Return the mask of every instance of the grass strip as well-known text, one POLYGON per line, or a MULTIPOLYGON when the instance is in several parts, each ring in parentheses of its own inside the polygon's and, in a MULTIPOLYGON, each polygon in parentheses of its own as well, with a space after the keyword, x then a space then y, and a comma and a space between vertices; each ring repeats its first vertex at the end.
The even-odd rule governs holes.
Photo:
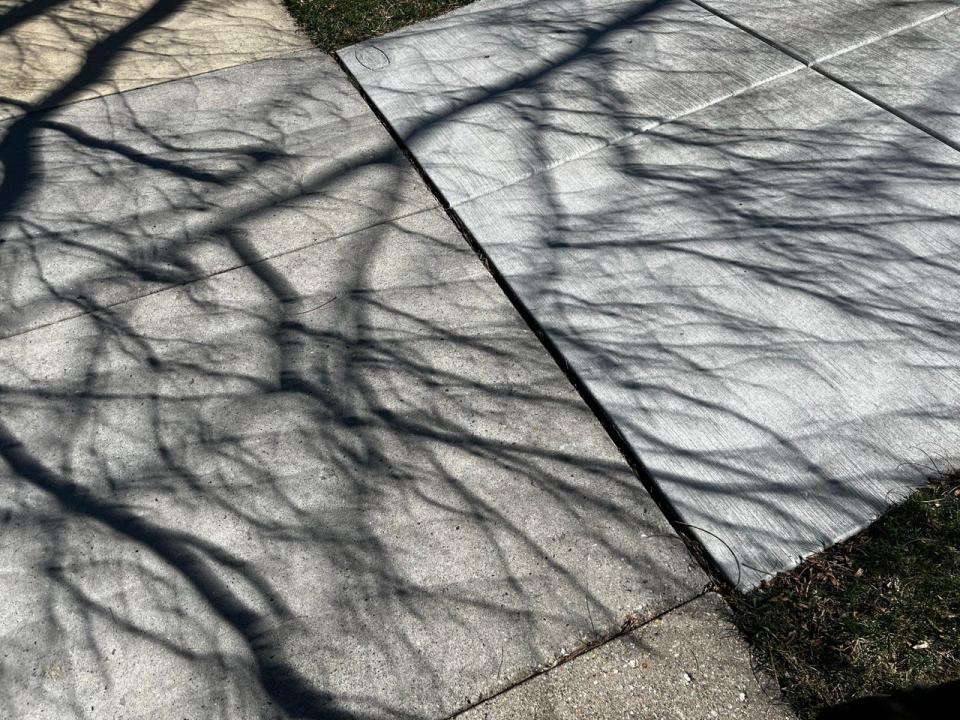
POLYGON ((960 678, 960 473, 940 478, 895 507, 862 533, 809 559, 793 571, 778 576, 747 595, 732 593, 728 598, 739 626, 753 645, 760 664, 777 679, 786 698, 802 720, 815 719, 823 708, 858 698, 892 693, 917 686, 933 686, 960 678))
POLYGON ((468 0, 284 0, 290 12, 316 45, 328 51, 333 51, 360 41, 387 33, 404 26, 428 19, 468 4, 468 0))

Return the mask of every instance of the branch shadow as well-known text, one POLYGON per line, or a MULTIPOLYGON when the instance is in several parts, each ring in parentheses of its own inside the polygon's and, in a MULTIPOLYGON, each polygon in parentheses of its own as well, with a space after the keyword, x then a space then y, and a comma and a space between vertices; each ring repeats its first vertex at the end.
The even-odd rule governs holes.
MULTIPOLYGON (((0 142, 0 468, 0 547, 6 590, 0 661, 0 707, 5 717, 149 714, 215 717, 356 718, 446 716, 553 661, 567 648, 618 632, 625 618, 652 617, 700 593, 707 580, 586 408, 332 60, 315 51, 115 95, 72 102, 100 81, 131 41, 177 11, 181 2, 157 2, 90 47, 79 70, 3 124, 0 142)), ((54 6, 28 2, 3 18, 9 29, 54 6)))
MULTIPOLYGON (((956 366, 955 233, 960 214, 956 191, 957 156, 949 147, 691 2, 584 3, 572 0, 530 6, 520 2, 482 4, 340 53, 446 200, 533 326, 539 329, 618 434, 679 525, 689 527, 731 583, 746 588, 862 528, 897 499, 957 459, 959 377, 956 366)), ((911 85, 912 105, 944 106, 943 83, 929 82, 927 103, 911 85)), ((893 32, 898 13, 877 13, 867 37, 893 32)))
MULTIPOLYGON (((648 618, 700 593, 704 580, 674 532, 397 148, 330 59, 313 52, 65 106, 97 82, 129 41, 181 6, 160 1, 91 48, 81 70, 3 125, 0 191, 0 455, 4 459, 0 543, 10 600, 0 667, 0 705, 7 716, 87 717, 112 710, 227 717, 442 717, 553 661, 552 651, 616 632, 626 617, 648 618)), ((608 410, 651 488, 691 502, 679 515, 723 538, 739 533, 732 504, 763 517, 753 529, 772 544, 823 535, 822 517, 856 524, 864 491, 849 478, 870 475, 871 512, 886 503, 905 471, 886 481, 841 453, 852 446, 892 468, 921 430, 949 438, 956 418, 953 296, 956 163, 910 132, 854 111, 841 122, 814 113, 785 126, 783 107, 834 92, 771 50, 735 44, 737 33, 693 6, 674 2, 585 4, 484 2, 407 33, 425 33, 438 72, 375 99, 515 294, 530 323, 544 331, 585 389, 608 410), (882 389, 823 426, 819 415, 864 367, 883 368, 870 382, 882 389), (439 61, 456 44, 498 71, 488 83, 439 61), (754 92, 741 117, 710 122, 710 107, 754 92), (472 44, 446 31, 466 18, 487 28, 472 44), (509 30, 518 39, 502 57, 493 39, 509 30), (889 404, 905 383, 922 402, 889 404), (795 513, 798 497, 818 509, 814 516, 795 513), (748 285, 767 294, 744 305, 748 285)), ((52 5, 27 2, 0 23, 11 28, 52 5)), ((772 567, 763 555, 735 559, 760 575, 772 567)), ((701 534, 716 558, 727 550, 701 534)))

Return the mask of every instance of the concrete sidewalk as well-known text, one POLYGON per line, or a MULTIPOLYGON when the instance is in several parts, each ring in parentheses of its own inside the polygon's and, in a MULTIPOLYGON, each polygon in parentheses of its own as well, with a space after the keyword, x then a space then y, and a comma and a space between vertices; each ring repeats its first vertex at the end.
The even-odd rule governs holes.
POLYGON ((0 715, 6 718, 443 718, 495 697, 472 713, 523 716, 528 692, 578 715, 682 710, 691 719, 730 709, 746 717, 776 717, 717 599, 703 592, 709 582, 600 426, 333 60, 321 52, 305 51, 132 90, 82 100, 83 83, 48 78, 74 90, 2 123, 0 198, 0 564, 5 592, 0 607, 0 715), (621 687, 599 681, 623 664, 643 672, 621 687), (596 680, 595 692, 582 693, 581 673, 596 680))
POLYGON ((730 0, 502 0, 472 4, 461 11, 340 51, 340 55, 522 305, 628 443, 638 462, 732 583, 746 589, 863 528, 940 466, 960 461, 960 323, 957 263, 960 208, 959 5, 956 0, 763 0, 747 3, 730 0))
POLYGON ((66 0, 48 3, 32 0, 0 0, 0 118, 18 115, 29 110, 168 81, 311 47, 280 3, 272 0, 117 0, 66 0))
POLYGON ((584 718, 602 718, 606 720, 711 720, 717 718, 736 718, 740 720, 788 720, 794 715, 776 700, 780 691, 772 680, 747 674, 749 650, 729 621, 727 609, 721 598, 710 593, 592 651, 515 687, 459 716, 463 720, 577 720, 584 718))

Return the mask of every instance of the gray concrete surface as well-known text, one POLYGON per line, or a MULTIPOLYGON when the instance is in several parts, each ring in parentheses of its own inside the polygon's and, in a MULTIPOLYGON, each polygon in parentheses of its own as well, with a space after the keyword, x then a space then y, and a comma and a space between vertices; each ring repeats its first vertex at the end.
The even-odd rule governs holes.
POLYGON ((281 59, 265 61, 62 107, 1 123, 0 159, 8 170, 0 183, 0 334, 7 336, 86 311, 90 305, 105 306, 323 240, 434 206, 436 201, 335 63, 321 53, 311 51, 281 59))
POLYGON ((786 720, 795 716, 779 702, 779 691, 771 680, 754 673, 749 649, 729 623, 726 607, 719 597, 711 594, 700 598, 632 632, 513 689, 458 716, 458 720, 579 720, 583 718, 603 718, 607 720, 714 720, 718 718, 737 718, 743 720, 786 720))
POLYGON ((280 55, 309 47, 308 38, 300 33, 279 0, 233 0, 227 3, 216 0, 58 0, 52 3, 27 0, 0 0, 0 118, 16 116, 32 109, 135 88, 280 55))
POLYGON ((637 132, 684 115, 800 67, 798 63, 691 3, 609 0, 553 0, 549 2, 473 3, 464 10, 339 52, 342 59, 415 154, 448 201, 455 204, 562 163, 637 132))
POLYGON ((906 118, 960 149, 960 113, 958 109, 960 94, 960 9, 933 20, 817 65, 834 77, 901 114, 906 118))
POLYGON ((620 428, 660 487, 729 576, 747 586, 858 530, 919 481, 930 457, 958 455, 960 370, 952 360, 960 351, 955 332, 960 322, 955 297, 960 165, 958 153, 809 69, 742 97, 459 206, 456 210, 519 296, 620 428))
POLYGON ((958 0, 807 0, 754 0, 748 3, 737 0, 694 0, 699 4, 712 9, 721 15, 778 45, 810 64, 859 47, 925 22, 958 7, 958 0))
POLYGON ((19 332, 0 340, 0 570, 0 716, 10 718, 162 717, 311 718, 443 717, 508 686, 583 642, 614 632, 628 618, 651 618, 699 594, 706 580, 597 422, 414 173, 394 163, 387 133, 364 113, 329 59, 319 54, 231 70, 72 105, 39 126, 15 124, 30 142, 24 193, 8 184, 3 269, 21 279, 15 301, 4 298, 5 316, 19 332))
MULTIPOLYGON (((730 578, 745 587, 858 530, 919 482, 934 462, 955 459, 960 431, 956 287, 957 219, 960 215, 960 158, 955 150, 810 69, 773 74, 762 84, 601 148, 550 160, 531 175, 525 150, 512 160, 502 152, 511 139, 540 153, 535 133, 550 134, 557 91, 528 98, 528 131, 501 124, 487 129, 508 136, 500 145, 477 141, 460 160, 431 139, 460 124, 456 108, 449 118, 424 113, 420 129, 414 124, 427 92, 411 83, 394 90, 404 58, 430 57, 434 96, 460 95, 472 88, 471 113, 488 117, 473 107, 504 103, 499 85, 484 68, 459 60, 483 52, 498 56, 484 41, 500 6, 494 5, 482 24, 476 9, 461 21, 466 31, 449 31, 460 15, 373 42, 393 60, 385 67, 357 70, 359 80, 390 121, 395 123, 493 263, 622 431, 654 479, 730 578), (503 186, 459 203, 487 158, 513 169, 482 176, 503 186)), ((858 43, 904 25, 916 10, 875 4, 858 43)), ((601 27, 582 32, 573 12, 556 22, 581 43, 580 57, 606 38, 601 27)), ((638 26, 654 26, 680 5, 628 5, 638 26)), ((594 97, 613 97, 625 108, 632 103, 594 66, 594 97)), ((530 61, 526 72, 546 89, 551 71, 563 78, 568 63, 561 57, 556 68, 530 61)), ((692 69, 657 87, 699 87, 699 73, 692 69)), ((525 87, 522 66, 512 65, 509 86, 525 87)), ((785 11, 779 22, 785 28, 807 26, 785 11)), ((539 17, 554 5, 529 4, 530 17, 539 17)), ((344 59, 362 57, 369 45, 343 51, 344 59)), ((708 53, 709 60, 724 68, 723 53, 708 53)), ((659 43, 636 31, 636 42, 659 43)), ((761 67, 779 67, 762 56, 761 67)))

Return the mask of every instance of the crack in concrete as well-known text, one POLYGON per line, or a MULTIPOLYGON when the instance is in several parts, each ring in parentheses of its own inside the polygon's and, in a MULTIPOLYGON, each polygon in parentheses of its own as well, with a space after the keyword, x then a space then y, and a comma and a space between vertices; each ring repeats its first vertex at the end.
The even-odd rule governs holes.
POLYGON ((809 61, 799 53, 759 31, 713 8, 702 0, 688 0, 696 5, 788 56, 833 82, 848 90, 960 153, 960 144, 922 122, 905 114, 894 107, 822 67, 822 64, 852 52, 926 24, 955 12, 960 12, 960 8, 946 8, 921 19, 882 34, 874 38, 854 44, 844 49, 809 61))

